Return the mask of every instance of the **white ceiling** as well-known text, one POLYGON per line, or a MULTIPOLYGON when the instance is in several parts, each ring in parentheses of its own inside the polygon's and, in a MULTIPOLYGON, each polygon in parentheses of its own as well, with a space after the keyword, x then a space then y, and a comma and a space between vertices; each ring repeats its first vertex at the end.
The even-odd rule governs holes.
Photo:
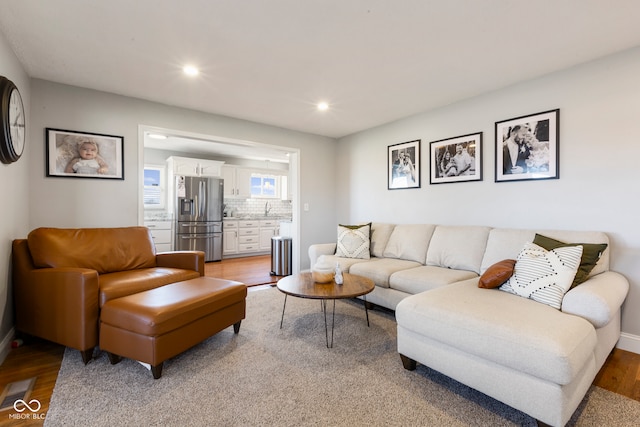
POLYGON ((265 161, 289 164, 290 151, 282 148, 270 146, 265 144, 234 139, 228 139, 203 135, 195 136, 165 129, 156 129, 144 131, 144 147, 159 150, 177 152, 181 155, 186 154, 190 157, 209 157, 213 155, 217 157, 226 157, 260 161, 265 161), (159 134, 164 135, 168 139, 155 139, 148 135, 159 134))
POLYGON ((513 84, 639 45, 640 0, 215 0, 119 0, 97 1, 59 0, 1 0, 0 29, 31 77, 109 92, 336 138, 513 84), (195 79, 184 76, 180 69, 188 62, 201 68, 201 75, 195 79), (330 103, 330 110, 321 114, 314 106, 321 99, 330 103))

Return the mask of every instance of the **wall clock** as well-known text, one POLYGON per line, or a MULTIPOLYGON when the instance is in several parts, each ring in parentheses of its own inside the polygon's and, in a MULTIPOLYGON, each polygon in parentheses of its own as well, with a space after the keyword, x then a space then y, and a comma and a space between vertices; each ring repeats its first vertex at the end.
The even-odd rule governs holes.
POLYGON ((24 150, 26 134, 24 106, 18 89, 12 81, 0 76, 0 161, 7 164, 18 161, 24 150))

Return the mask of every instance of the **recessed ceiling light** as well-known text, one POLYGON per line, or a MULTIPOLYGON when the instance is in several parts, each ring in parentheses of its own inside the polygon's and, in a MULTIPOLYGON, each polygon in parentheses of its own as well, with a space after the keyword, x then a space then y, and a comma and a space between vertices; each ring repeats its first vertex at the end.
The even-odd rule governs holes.
POLYGON ((148 134, 148 137, 154 139, 163 140, 167 139, 167 136, 162 134, 148 134))
POLYGON ((188 75, 189 76, 196 76, 199 74, 199 70, 194 66, 189 65, 185 66, 183 68, 184 73, 188 75))
POLYGON ((323 111, 325 111, 329 109, 329 104, 326 102, 321 102, 317 104, 317 106, 318 110, 323 111))

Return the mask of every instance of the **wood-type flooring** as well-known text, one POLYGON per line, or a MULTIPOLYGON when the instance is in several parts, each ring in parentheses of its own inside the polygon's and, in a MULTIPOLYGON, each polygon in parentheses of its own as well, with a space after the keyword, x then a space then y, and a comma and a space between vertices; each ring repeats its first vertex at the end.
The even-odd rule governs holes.
MULTIPOLYGON (((34 377, 37 379, 29 399, 37 399, 42 406, 38 413, 42 415, 42 419, 21 419, 10 418, 10 414, 16 414, 13 409, 0 412, 0 427, 11 426, 42 426, 60 367, 64 350, 64 346, 37 339, 11 350, 0 368, 0 392, 4 389, 6 384, 34 377)), ((602 388, 625 396, 640 402, 640 355, 619 349, 614 349, 595 379, 594 384, 602 388)), ((243 258, 227 259, 220 262, 206 263, 205 275, 242 282, 252 286, 275 283, 279 277, 270 276, 270 255, 243 258)))

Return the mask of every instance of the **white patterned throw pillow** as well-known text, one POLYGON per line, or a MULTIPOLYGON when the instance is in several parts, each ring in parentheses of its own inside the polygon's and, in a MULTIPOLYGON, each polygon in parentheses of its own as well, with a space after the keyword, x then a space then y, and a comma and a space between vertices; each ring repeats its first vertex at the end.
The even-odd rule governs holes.
POLYGON ((514 268, 514 275, 498 289, 508 292, 549 305, 557 309, 561 308, 563 297, 570 287, 580 264, 583 247, 579 245, 558 248, 548 251, 534 243, 527 243, 518 256, 514 268))
POLYGON ((370 235, 371 223, 368 224, 360 225, 338 225, 338 229, 336 255, 340 257, 364 259, 370 259, 370 235))

